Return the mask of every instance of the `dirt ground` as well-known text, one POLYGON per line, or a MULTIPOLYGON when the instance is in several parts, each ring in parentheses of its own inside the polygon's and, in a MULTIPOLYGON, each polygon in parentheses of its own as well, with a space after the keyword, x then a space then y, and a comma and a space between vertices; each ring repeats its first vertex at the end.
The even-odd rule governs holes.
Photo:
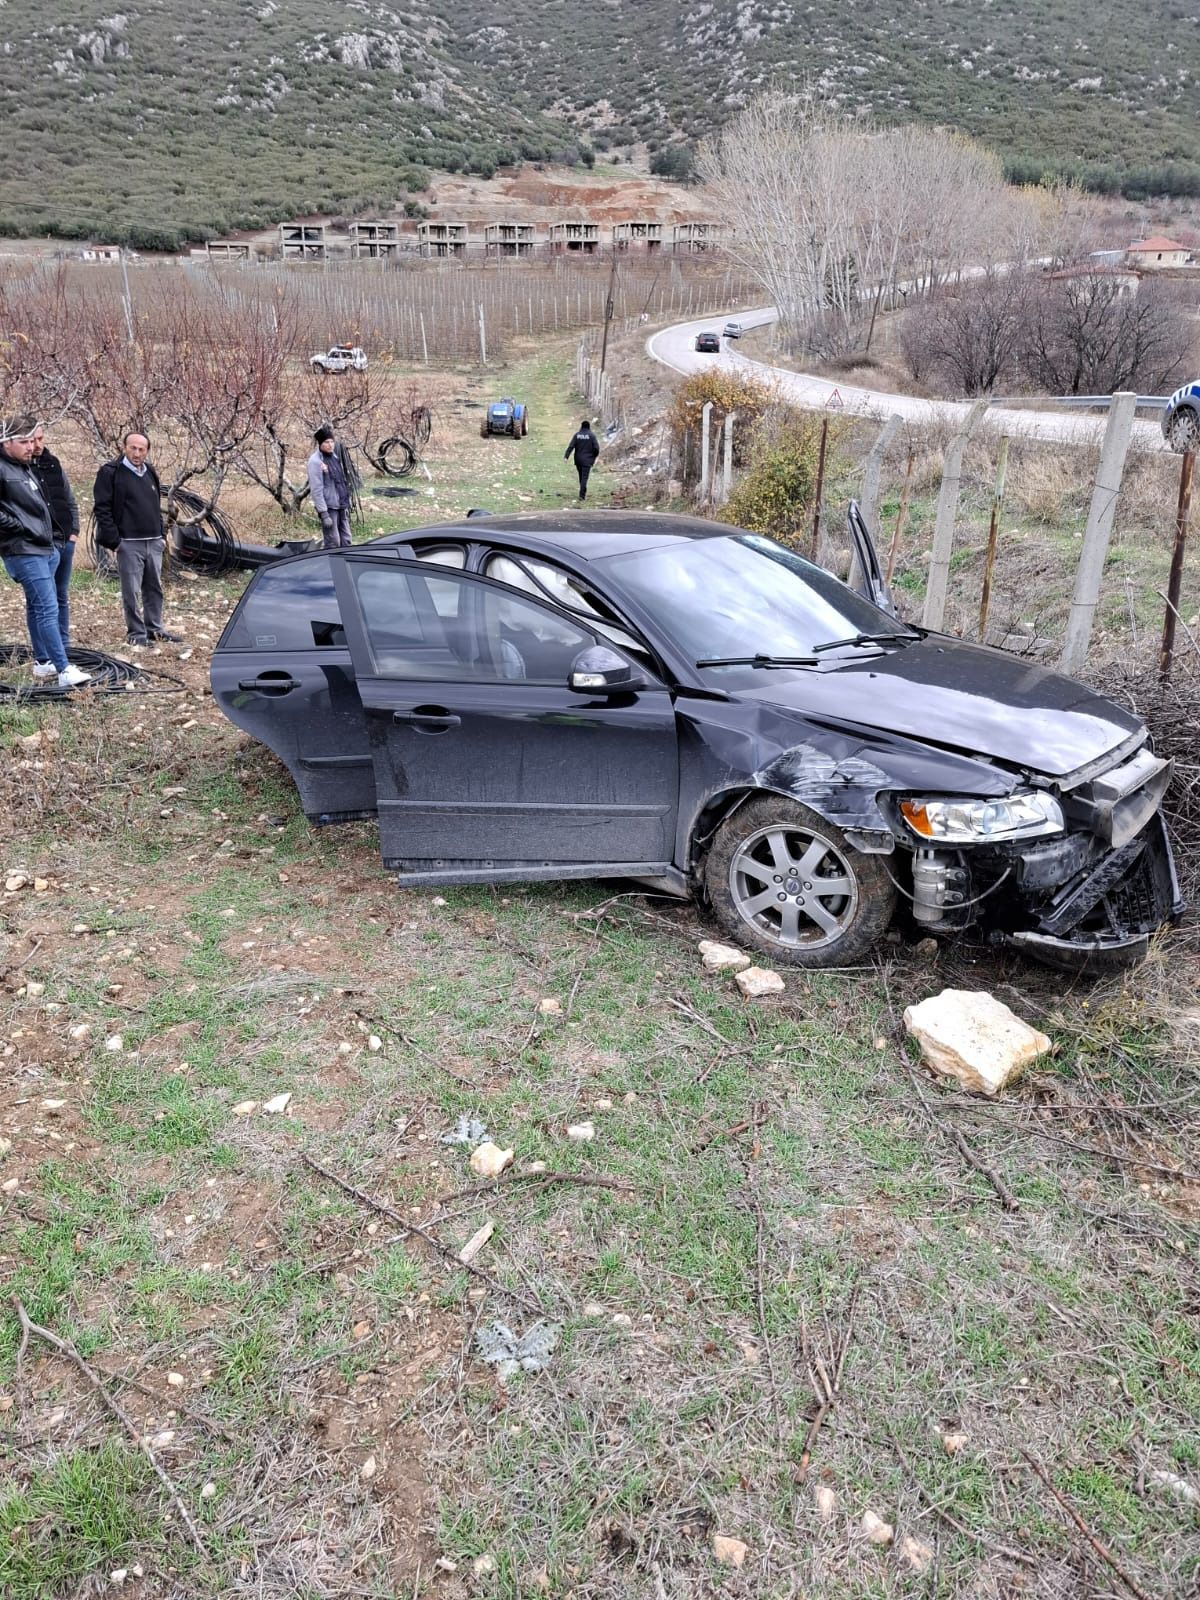
MULTIPOLYGON (((144 658, 161 679, 66 706, 0 702, 0 1151, 0 1276, 36 1328, 24 1343, 15 1306, 0 1317, 0 1591, 7 1600, 65 1600, 117 1590, 147 1600, 222 1596, 624 1600, 789 1597, 1186 1597, 1200 1580, 1200 1247, 1195 954, 1188 930, 1165 936, 1142 969, 1101 986, 1077 983, 961 940, 925 948, 902 930, 861 970, 788 975, 781 998, 752 1006, 700 964, 695 943, 712 932, 700 910, 615 883, 407 892, 383 873, 374 824, 310 829, 283 768, 224 721, 207 691, 208 657, 245 580, 178 574, 166 614, 185 641, 144 658), (994 1104, 915 1080, 900 1021, 905 1005, 947 986, 990 989, 1051 1035, 1055 1052, 994 1104), (501 1382, 478 1337, 498 1321, 518 1336, 550 1324, 548 1364, 501 1382), (497 1182, 472 1171, 468 1144, 442 1142, 472 1117, 513 1160, 497 1182), (67 1343, 120 1408, 119 1416, 47 1335, 67 1343), (468 1271, 458 1252, 493 1223, 468 1271)), ((548 423, 540 455, 479 437, 471 406, 446 431, 424 504, 449 514, 486 488, 501 510, 540 488, 555 494, 572 399, 561 364, 533 354, 520 375, 548 423)), ((116 590, 82 572, 74 596, 79 642, 120 649, 116 590)), ((0 585, 0 641, 22 633, 15 586, 0 585)), ((611 468, 606 492, 638 493, 611 468)))

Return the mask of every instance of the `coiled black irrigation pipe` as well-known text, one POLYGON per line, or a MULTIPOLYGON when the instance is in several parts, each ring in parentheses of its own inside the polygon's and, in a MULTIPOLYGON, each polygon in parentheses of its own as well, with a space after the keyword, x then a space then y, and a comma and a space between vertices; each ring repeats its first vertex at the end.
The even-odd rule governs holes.
MULTIPOLYGON (((18 702, 27 704, 84 703, 97 694, 176 694, 188 688, 184 681, 158 669, 143 667, 102 651, 72 647, 68 651, 69 661, 91 675, 91 681, 74 689, 62 689, 53 678, 47 683, 13 684, 0 681, 0 706, 18 702)), ((32 664, 32 654, 28 646, 22 644, 0 643, 0 669, 32 664)))

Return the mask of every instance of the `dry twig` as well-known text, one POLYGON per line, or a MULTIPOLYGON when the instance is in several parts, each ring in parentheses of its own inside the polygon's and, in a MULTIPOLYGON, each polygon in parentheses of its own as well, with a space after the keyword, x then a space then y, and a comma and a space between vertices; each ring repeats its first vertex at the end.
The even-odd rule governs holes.
POLYGON ((51 1346, 75 1366, 126 1431, 133 1443, 144 1452, 152 1468, 164 1487, 199 1553, 205 1555, 205 1547, 198 1528, 179 1492, 134 1421, 110 1394, 95 1371, 79 1354, 72 1345, 43 1326, 32 1321, 19 1297, 14 1296, 13 1301, 22 1331, 22 1350, 31 1334, 51 1346))
POLYGON ((385 1203, 352 1184, 305 1152, 301 1152, 301 1159, 312 1170, 369 1209, 392 1220, 407 1234, 420 1239, 447 1263, 453 1271, 464 1271, 477 1278, 494 1291, 529 1311, 540 1314, 542 1309, 536 1303, 506 1286, 482 1269, 473 1264, 461 1262, 456 1251, 444 1244, 423 1227, 407 1220, 385 1203))
POLYGON ((1137 1600, 1149 1600, 1149 1596, 1121 1566, 1107 1549, 1092 1532, 1080 1514, 1072 1504, 1055 1486, 1044 1469, 1028 1452, 1021 1450, 1020 1455, 1060 1507, 1064 1510, 1095 1552, 1107 1565, 1137 1600))

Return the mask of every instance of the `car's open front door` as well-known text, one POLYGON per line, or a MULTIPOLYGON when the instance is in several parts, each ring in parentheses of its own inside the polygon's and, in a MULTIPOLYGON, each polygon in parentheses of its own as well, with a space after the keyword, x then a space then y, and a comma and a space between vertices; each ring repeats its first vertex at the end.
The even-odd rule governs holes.
POLYGON ((885 578, 874 541, 856 500, 851 499, 848 509, 848 527, 853 559, 849 585, 891 615, 896 615, 896 606, 885 578))
POLYGON ((488 579, 422 563, 345 550, 333 559, 338 598, 366 720, 375 773, 381 846, 385 864, 414 882, 637 874, 666 870, 672 864, 678 784, 678 759, 673 701, 667 688, 638 670, 639 688, 617 695, 574 692, 568 685, 572 664, 582 652, 604 641, 551 605, 488 579))

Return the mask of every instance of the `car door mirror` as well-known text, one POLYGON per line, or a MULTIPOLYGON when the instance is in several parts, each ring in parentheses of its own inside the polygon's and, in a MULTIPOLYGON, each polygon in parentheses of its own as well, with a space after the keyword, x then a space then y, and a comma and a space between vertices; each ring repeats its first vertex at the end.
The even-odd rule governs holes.
POLYGON ((615 651, 597 644, 582 651, 573 661, 568 680, 568 685, 572 692, 603 695, 632 692, 646 687, 646 679, 631 663, 615 651))

